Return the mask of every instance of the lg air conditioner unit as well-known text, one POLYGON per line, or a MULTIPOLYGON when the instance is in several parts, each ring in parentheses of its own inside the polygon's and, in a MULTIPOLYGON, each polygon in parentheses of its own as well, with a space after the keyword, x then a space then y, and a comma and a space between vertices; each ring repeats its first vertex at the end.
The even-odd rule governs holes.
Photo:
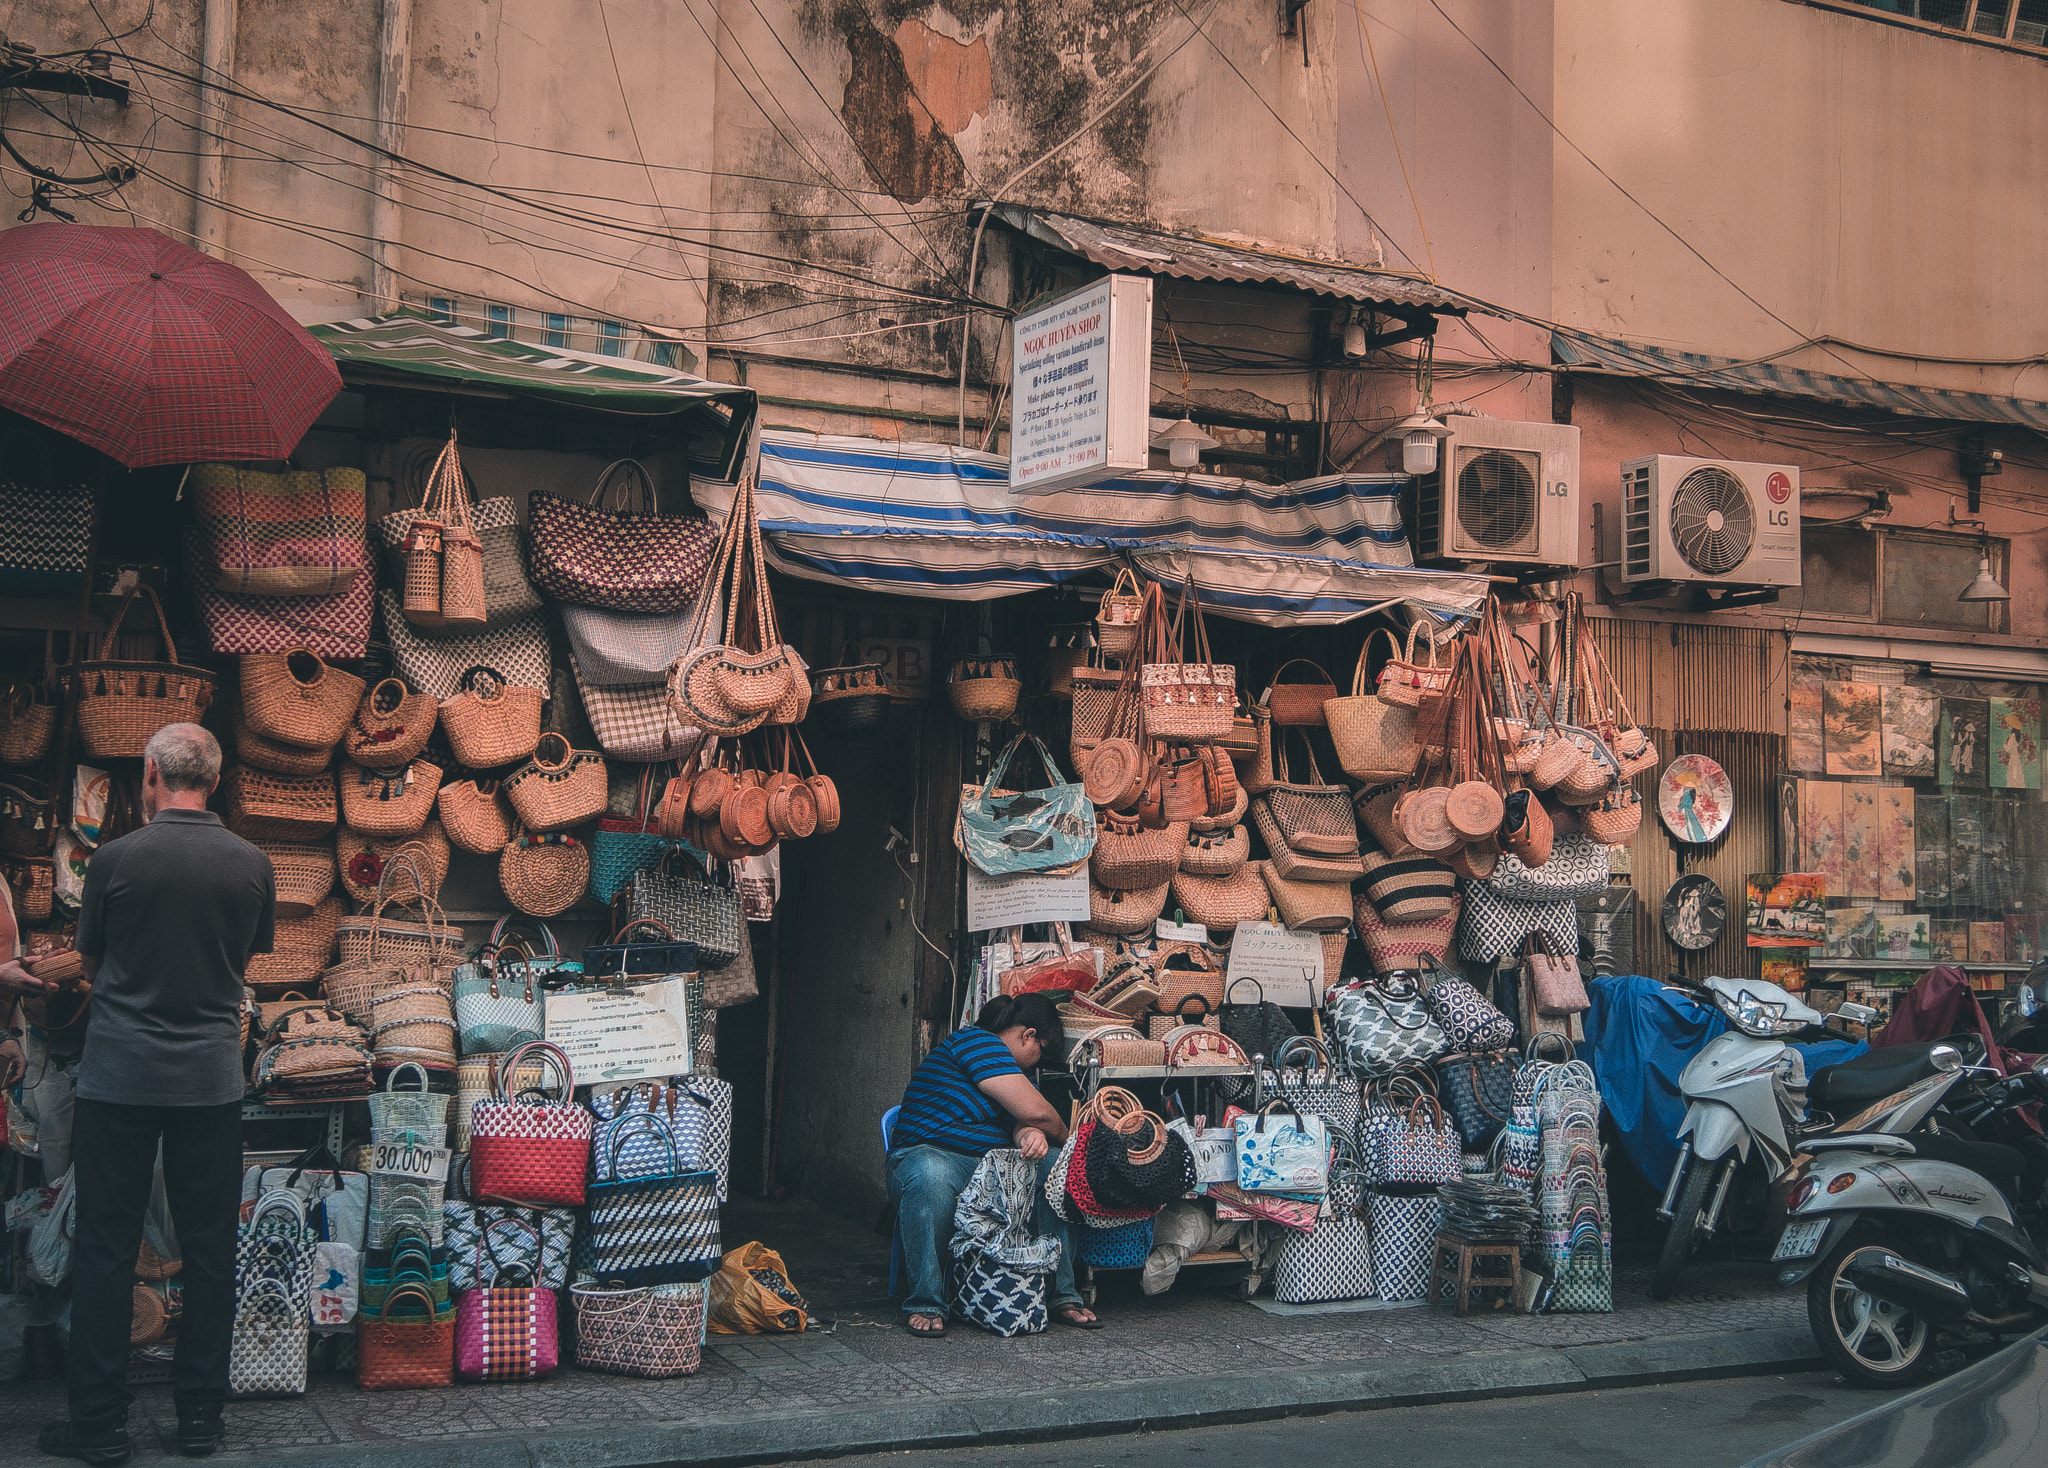
POLYGON ((1417 479, 1417 555, 1420 560, 1566 567, 1578 564, 1580 430, 1573 426, 1451 414, 1444 419, 1451 432, 1440 446, 1437 471, 1417 479))
POLYGON ((1623 578, 1626 583, 1666 582, 1735 587, 1797 587, 1801 578, 1799 471, 1797 466, 1726 461, 1660 454, 1622 464, 1623 578))

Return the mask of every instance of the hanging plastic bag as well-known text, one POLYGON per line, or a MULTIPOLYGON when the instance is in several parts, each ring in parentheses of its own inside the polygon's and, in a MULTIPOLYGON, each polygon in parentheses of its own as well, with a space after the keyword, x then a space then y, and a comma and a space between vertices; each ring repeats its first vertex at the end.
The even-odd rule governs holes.
POLYGON ((76 1211, 74 1176, 68 1167, 58 1183, 51 1206, 30 1231, 27 1269, 31 1279, 53 1288, 64 1283, 71 1271, 75 1241, 76 1211))
POLYGON ((71 829, 88 847, 96 847, 100 842, 105 824, 110 792, 110 777, 107 771, 80 763, 76 768, 72 799, 71 829))
POLYGON ((720 1334, 797 1333, 807 1329, 808 1308, 790 1278, 780 1254, 758 1242, 749 1242, 725 1254, 721 1268, 708 1282, 710 1312, 709 1331, 720 1334))

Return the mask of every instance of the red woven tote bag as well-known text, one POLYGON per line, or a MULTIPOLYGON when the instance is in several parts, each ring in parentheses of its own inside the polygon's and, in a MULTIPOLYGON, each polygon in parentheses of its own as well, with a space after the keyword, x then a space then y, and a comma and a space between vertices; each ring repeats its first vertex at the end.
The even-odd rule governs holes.
POLYGON ((557 1047, 540 1041, 507 1053, 492 1072, 492 1098, 475 1104, 471 1122, 471 1166, 473 1195, 480 1201, 497 1201, 535 1207, 576 1207, 584 1204, 594 1119, 591 1113, 573 1100, 574 1076, 568 1057, 557 1047), (524 1061, 556 1067, 560 1084, 560 1098, 508 1096, 505 1089, 524 1061))

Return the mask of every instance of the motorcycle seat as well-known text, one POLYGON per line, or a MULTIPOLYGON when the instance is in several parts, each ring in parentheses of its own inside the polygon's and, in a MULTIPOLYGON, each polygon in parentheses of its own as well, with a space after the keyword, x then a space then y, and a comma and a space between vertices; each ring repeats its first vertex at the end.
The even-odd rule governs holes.
POLYGON ((1937 1135, 1914 1132, 1907 1137, 1917 1157, 1961 1166, 1993 1180, 2005 1180, 2018 1177, 2025 1171, 2025 1160, 2017 1149, 2004 1144, 1983 1142, 1941 1134, 1937 1135))
POLYGON ((1875 1049, 1851 1060, 1819 1069, 1810 1079, 1807 1093, 1812 1104, 1834 1113, 1868 1106, 1938 1072, 1929 1058, 1938 1041, 1926 1041, 1875 1049))

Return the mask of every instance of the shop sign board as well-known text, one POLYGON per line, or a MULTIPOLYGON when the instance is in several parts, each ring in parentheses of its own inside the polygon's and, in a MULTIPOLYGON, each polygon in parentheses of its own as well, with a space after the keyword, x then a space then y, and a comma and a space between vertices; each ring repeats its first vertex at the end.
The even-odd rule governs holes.
POLYGON ((1233 938, 1226 978, 1226 992, 1242 978, 1257 981, 1264 1000, 1286 1007, 1314 1007, 1320 1004, 1325 980, 1321 936, 1312 932, 1296 932, 1277 924, 1265 922, 1240 923, 1233 938))
POLYGON ((613 1083, 674 1077, 692 1072, 693 1056, 684 975, 672 975, 648 981, 548 994, 545 1001, 545 1038, 566 1052, 579 1084, 613 1083))
POLYGON ((1148 467, 1152 284, 1149 278, 1112 274, 1029 310, 1013 321, 1010 448, 1010 483, 1013 493, 1040 493, 1089 484, 1148 467))
POLYGON ((967 929, 975 933, 1034 923, 1068 921, 1086 922, 1090 916, 1088 871, 1085 865, 1069 876, 1049 876, 1039 873, 1023 873, 998 877, 986 875, 969 863, 964 863, 967 873, 967 929))

